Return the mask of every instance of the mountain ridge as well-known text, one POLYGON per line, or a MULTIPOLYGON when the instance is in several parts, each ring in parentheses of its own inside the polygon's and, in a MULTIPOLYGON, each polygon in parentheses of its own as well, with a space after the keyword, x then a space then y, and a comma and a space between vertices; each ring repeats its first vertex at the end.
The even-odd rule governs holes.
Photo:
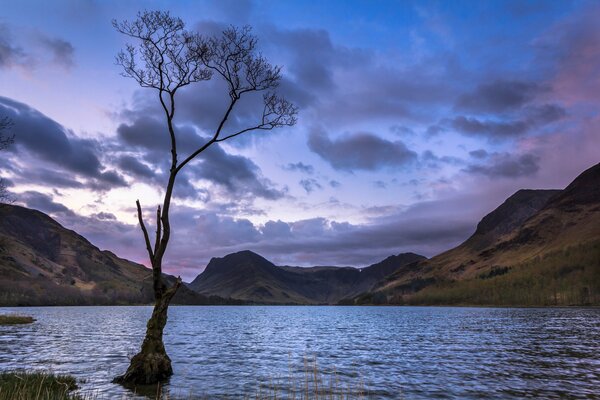
POLYGON ((579 174, 565 189, 558 191, 519 191, 482 219, 475 233, 460 245, 416 265, 412 271, 399 270, 378 283, 370 293, 365 293, 355 299, 355 303, 370 303, 373 296, 395 304, 492 304, 521 305, 555 305, 600 304, 600 163, 579 174), (497 225, 498 216, 506 214, 507 209, 513 212, 508 221, 501 221, 497 225), (493 297, 483 292, 487 291, 495 293, 493 297))

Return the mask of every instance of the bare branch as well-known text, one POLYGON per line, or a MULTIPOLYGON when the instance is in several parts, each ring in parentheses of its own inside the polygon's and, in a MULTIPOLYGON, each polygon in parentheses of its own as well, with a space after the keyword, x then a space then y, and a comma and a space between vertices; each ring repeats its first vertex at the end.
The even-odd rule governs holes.
POLYGON ((161 222, 161 209, 160 204, 157 208, 157 218, 156 216, 157 224, 156 231, 155 244, 154 249, 157 250, 161 240, 162 227, 161 222))
POLYGON ((138 219, 144 238, 148 254, 152 263, 154 264, 154 253, 151 246, 149 236, 144 222, 143 219, 141 207, 139 200, 136 200, 137 211, 138 219))
POLYGON ((145 11, 138 13, 137 20, 119 22, 113 20, 113 25, 117 31, 140 42, 137 47, 127 44, 125 49, 119 52, 116 58, 116 64, 123 68, 122 75, 134 79, 139 85, 174 94, 178 89, 191 83, 211 79, 212 73, 204 64, 199 55, 207 51, 206 40, 199 34, 186 31, 182 20, 171 16, 168 11, 145 11))

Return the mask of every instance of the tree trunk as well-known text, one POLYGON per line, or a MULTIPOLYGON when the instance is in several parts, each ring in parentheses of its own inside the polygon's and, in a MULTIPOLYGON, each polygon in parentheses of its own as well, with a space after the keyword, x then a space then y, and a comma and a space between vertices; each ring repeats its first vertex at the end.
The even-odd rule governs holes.
POLYGON ((145 338, 142 344, 140 352, 133 357, 125 374, 115 377, 112 383, 117 383, 127 385, 146 385, 153 384, 164 381, 170 377, 173 373, 171 365, 171 361, 165 350, 163 342, 163 330, 167 322, 167 313, 169 304, 181 283, 181 279, 179 277, 175 284, 170 288, 164 291, 156 300, 152 315, 147 324, 147 329, 145 338))

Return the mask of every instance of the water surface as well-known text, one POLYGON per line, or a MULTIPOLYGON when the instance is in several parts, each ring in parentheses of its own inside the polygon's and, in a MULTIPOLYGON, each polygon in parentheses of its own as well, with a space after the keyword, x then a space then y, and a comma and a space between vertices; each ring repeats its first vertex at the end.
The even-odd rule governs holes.
MULTIPOLYGON (((165 390, 188 399, 192 393, 210 398, 241 398, 245 395, 253 395, 262 386, 292 379, 300 383, 304 378, 304 358, 316 359, 320 371, 326 379, 336 374, 342 388, 361 386, 375 399, 405 399, 549 398, 600 398, 600 308, 546 308, 542 309, 407 307, 180 306, 171 308, 165 335, 165 344, 176 372, 165 390)), ((129 358, 139 348, 151 307, 36 307, 13 309, 0 307, 0 313, 17 312, 34 316, 38 320, 32 325, 0 327, 0 370, 19 368, 37 368, 69 373, 86 380, 81 386, 86 390, 93 389, 103 398, 122 398, 126 390, 109 382, 114 376, 126 370, 129 358)))

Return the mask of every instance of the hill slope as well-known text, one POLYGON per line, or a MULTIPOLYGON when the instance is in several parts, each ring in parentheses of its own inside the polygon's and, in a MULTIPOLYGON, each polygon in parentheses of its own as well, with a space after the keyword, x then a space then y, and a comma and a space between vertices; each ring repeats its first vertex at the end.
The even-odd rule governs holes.
POLYGON ((243 251, 220 258, 213 258, 202 273, 188 286, 203 295, 216 295, 260 303, 289 304, 335 304, 345 298, 352 297, 369 289, 378 281, 398 268, 425 258, 412 253, 408 253, 390 257, 380 263, 361 269, 346 267, 318 267, 306 268, 285 266, 281 267, 250 251, 243 251))
POLYGON ((373 293, 384 294, 387 300, 394 303, 429 304, 486 304, 545 305, 600 304, 600 163, 584 172, 562 191, 546 191, 530 190, 517 192, 498 208, 482 219, 473 235, 461 245, 415 266, 410 271, 400 270, 377 284, 372 293, 361 296, 357 302, 370 302, 373 293))
MULTIPOLYGON (((22 207, 10 205, 0 205, 0 305, 39 305, 130 304, 153 303, 153 297, 149 270, 143 266, 120 258, 108 251, 101 251, 84 238, 73 231, 67 229, 44 213, 22 207)), ((175 303, 192 304, 221 303, 224 299, 208 299, 182 286, 174 299, 175 303)), ((164 275, 168 281, 174 282, 173 276, 164 275)))

